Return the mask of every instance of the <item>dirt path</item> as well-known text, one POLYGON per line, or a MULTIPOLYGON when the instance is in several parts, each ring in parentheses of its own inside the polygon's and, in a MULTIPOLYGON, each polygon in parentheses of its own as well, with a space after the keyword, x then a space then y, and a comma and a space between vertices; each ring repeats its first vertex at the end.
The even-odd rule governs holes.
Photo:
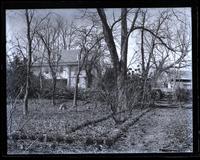
POLYGON ((138 121, 138 123, 131 127, 129 129, 126 135, 123 137, 111 148, 117 152, 145 153, 150 152, 185 152, 192 151, 192 109, 173 108, 169 109, 162 108, 158 108, 148 113, 138 121))

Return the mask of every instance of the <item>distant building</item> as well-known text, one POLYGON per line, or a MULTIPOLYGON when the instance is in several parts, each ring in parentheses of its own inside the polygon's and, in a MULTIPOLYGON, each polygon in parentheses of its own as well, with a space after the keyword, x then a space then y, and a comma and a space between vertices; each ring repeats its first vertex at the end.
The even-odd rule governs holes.
POLYGON ((186 70, 180 70, 180 71, 178 70, 175 74, 175 76, 171 78, 171 82, 168 84, 170 84, 169 87, 178 88, 182 88, 191 90, 192 88, 192 71, 186 70))
POLYGON ((163 73, 162 76, 160 76, 157 82, 157 88, 161 88, 164 91, 174 91, 178 88, 188 89, 191 90, 192 88, 192 71, 190 70, 177 69, 175 70, 171 70, 167 72, 169 73, 163 73))
MULTIPOLYGON (((64 50, 60 53, 59 57, 56 75, 57 77, 57 82, 58 86, 61 85, 61 87, 71 88, 75 87, 76 77, 76 76, 78 69, 78 56, 80 52, 80 50, 64 50)), ((49 66, 47 62, 46 61, 41 64, 41 62, 37 61, 39 62, 34 63, 32 69, 33 73, 38 76, 40 73, 41 71, 41 73, 45 80, 46 79, 52 79, 52 78, 49 66)), ((82 70, 79 77, 79 84, 78 84, 80 88, 85 88, 86 86, 86 75, 85 70, 82 70)))

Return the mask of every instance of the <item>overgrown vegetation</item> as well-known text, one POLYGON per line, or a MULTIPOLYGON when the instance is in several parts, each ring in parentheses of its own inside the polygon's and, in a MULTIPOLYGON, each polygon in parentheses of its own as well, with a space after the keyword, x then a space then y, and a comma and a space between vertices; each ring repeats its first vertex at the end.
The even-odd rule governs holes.
MULTIPOLYGON (((65 21, 65 17, 51 12, 43 14, 42 11, 25 9, 19 11, 24 24, 22 24, 26 29, 24 33, 14 35, 15 38, 8 42, 8 47, 7 82, 7 93, 8 101, 7 105, 8 133, 10 144, 21 141, 25 142, 20 148, 26 152, 36 143, 52 143, 50 148, 55 149, 55 146, 63 143, 80 145, 84 146, 86 151, 88 146, 96 146, 97 150, 102 150, 102 146, 110 148, 128 132, 129 128, 137 122, 142 117, 153 110, 156 106, 154 102, 159 100, 163 97, 159 84, 160 78, 165 74, 170 75, 172 70, 176 68, 178 71, 186 66, 187 58, 191 51, 191 38, 189 34, 191 27, 186 23, 189 22, 186 14, 180 14, 179 10, 169 9, 158 9, 153 15, 151 9, 143 8, 122 8, 118 10, 113 10, 101 8, 95 9, 85 9, 80 11, 76 18, 71 17, 70 22, 65 21), (66 57, 62 55, 66 52, 74 49, 78 51, 74 58, 69 55, 66 57), (80 88, 85 83, 86 89, 80 88), (68 62, 68 57, 73 60, 68 62), (132 43, 133 48, 128 45, 132 43), (108 14, 112 12, 112 17, 108 14)), ((191 94, 189 90, 178 88, 174 93, 175 100, 182 102, 181 107, 187 101, 191 100, 191 94)), ((170 79, 165 80, 166 86, 172 80, 170 79)), ((178 130, 184 130, 185 126, 178 128, 178 130)), ((173 78, 175 79, 177 75, 173 73, 173 78)), ((170 102, 171 95, 168 98, 170 102)))
MULTIPOLYGON (((7 67, 7 76, 6 74, 7 81, 6 79, 7 85, 7 97, 13 98, 17 97, 17 96, 21 90, 21 93, 18 98, 22 99, 23 97, 24 99, 25 91, 25 84, 24 79, 26 79, 26 58, 25 59, 21 59, 17 56, 15 56, 9 67, 8 69, 7 67)), ((30 77, 30 88, 29 95, 27 95, 31 98, 37 98, 39 93, 39 78, 36 76, 31 72, 30 77)))
POLYGON ((177 101, 186 102, 191 101, 192 97, 192 90, 181 88, 177 88, 175 92, 176 98, 177 101))

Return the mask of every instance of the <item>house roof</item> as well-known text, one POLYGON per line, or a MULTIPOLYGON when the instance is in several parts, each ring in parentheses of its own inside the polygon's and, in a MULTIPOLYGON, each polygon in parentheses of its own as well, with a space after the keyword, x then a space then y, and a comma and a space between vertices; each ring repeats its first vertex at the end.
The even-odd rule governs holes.
MULTIPOLYGON (((59 61, 59 65, 76 65, 78 61, 78 55, 80 51, 81 50, 76 49, 78 50, 62 50, 60 53, 61 59, 59 61)), ((34 63, 33 66, 40 66, 40 62, 38 61, 34 63)), ((46 64, 44 61, 43 66, 48 65, 46 61, 46 64)))
POLYGON ((63 63, 77 63, 78 59, 78 55, 80 51, 81 50, 62 50, 61 53, 61 57, 60 62, 63 63))

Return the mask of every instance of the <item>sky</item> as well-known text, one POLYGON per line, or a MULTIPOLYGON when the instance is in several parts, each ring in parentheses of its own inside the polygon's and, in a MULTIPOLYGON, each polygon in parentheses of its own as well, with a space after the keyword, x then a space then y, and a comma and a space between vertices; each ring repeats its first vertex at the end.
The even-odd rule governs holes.
MULTIPOLYGON (((7 41, 11 40, 16 36, 21 35, 25 35, 25 21, 23 13, 23 10, 7 10, 6 13, 6 35, 7 41)), ((38 10, 37 11, 37 17, 42 17, 48 13, 48 12, 52 12, 56 14, 60 15, 66 20, 69 22, 73 20, 77 17, 80 17, 81 15, 80 9, 42 9, 38 10)), ((129 41, 128 52, 128 64, 129 64, 131 59, 132 59, 133 54, 131 54, 136 52, 138 48, 136 45, 137 41, 137 37, 136 33, 132 35, 129 41)), ((188 21, 187 22, 190 27, 191 25, 191 9, 189 8, 176 8, 175 10, 183 12, 186 16, 188 21)), ((108 18, 108 21, 111 22, 113 17, 113 10, 116 17, 120 15, 120 10, 118 9, 106 9, 106 13, 108 18)), ((158 14, 161 11, 165 9, 163 8, 157 9, 153 8, 149 10, 151 16, 158 14)), ((87 24, 83 19, 76 19, 76 23, 78 24, 82 24, 86 23, 87 24)), ((175 28, 177 24, 176 23, 178 22, 174 22, 174 26, 175 28)), ((120 47, 117 47, 118 53, 119 51, 120 47)), ((191 55, 190 53, 189 59, 191 59, 191 55)), ((94 9, 90 10, 92 11, 96 10, 94 9)), ((7 46, 8 49, 11 46, 7 46)))

